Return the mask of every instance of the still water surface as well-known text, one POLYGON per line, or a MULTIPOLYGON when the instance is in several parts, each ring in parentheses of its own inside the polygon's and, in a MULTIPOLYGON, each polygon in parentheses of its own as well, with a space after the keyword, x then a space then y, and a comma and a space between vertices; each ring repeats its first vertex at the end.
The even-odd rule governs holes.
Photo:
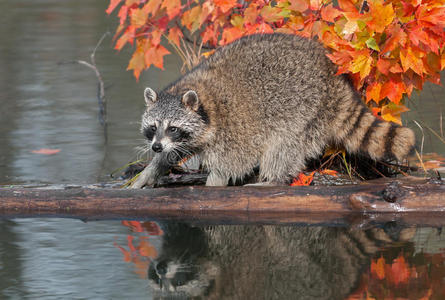
MULTIPOLYGON (((385 226, 364 231, 345 228, 292 226, 195 226, 170 222, 84 222, 67 219, 15 219, 0 221, 0 299, 150 299, 158 296, 158 288, 174 289, 184 298, 191 295, 215 299, 360 299, 367 296, 379 299, 399 297, 403 299, 444 299, 445 257, 445 238, 440 228, 408 228, 385 226), (158 277, 164 273, 170 274, 168 280, 158 277)), ((109 37, 97 51, 96 59, 107 86, 108 112, 108 140, 106 144, 97 116, 95 75, 83 65, 57 63, 88 58, 102 34, 115 29, 115 17, 105 16, 106 1, 5 0, 0 2, 0 137, 0 184, 67 183, 91 183, 108 180, 111 171, 136 158, 135 147, 142 143, 138 123, 143 107, 142 92, 145 85, 159 89, 179 75, 180 62, 172 55, 165 62, 165 72, 151 69, 136 83, 131 73, 125 71, 131 52, 128 48, 116 53, 109 37), (59 154, 48 156, 31 153, 42 148, 60 149, 59 154)), ((420 138, 423 134, 411 120, 417 120, 439 132, 445 88, 428 85, 420 95, 416 95, 408 103, 412 109, 405 120, 420 138)), ((445 154, 445 145, 424 127, 425 140, 424 153, 445 154)))

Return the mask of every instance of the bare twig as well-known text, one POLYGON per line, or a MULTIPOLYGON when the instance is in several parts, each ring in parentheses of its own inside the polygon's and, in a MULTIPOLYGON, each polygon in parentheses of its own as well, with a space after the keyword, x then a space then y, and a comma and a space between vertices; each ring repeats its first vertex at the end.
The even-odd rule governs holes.
POLYGON ((420 129, 422 133, 422 139, 420 152, 420 156, 421 160, 423 158, 423 154, 424 140, 424 132, 422 126, 415 120, 412 121, 420 128, 420 129))
POLYGON ((83 60, 77 60, 76 62, 80 64, 84 65, 88 67, 94 71, 98 80, 98 88, 97 95, 99 110, 99 120, 101 124, 106 128, 106 106, 105 89, 103 79, 98 69, 96 64, 95 57, 96 52, 100 45, 102 43, 106 36, 111 33, 107 32, 102 35, 102 36, 98 42, 91 55, 90 54, 90 59, 91 63, 87 62, 83 60))

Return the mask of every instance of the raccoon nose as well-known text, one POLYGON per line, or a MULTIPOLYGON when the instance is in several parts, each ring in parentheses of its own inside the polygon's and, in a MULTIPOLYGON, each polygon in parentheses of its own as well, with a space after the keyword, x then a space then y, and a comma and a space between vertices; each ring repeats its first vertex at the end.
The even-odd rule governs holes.
POLYGON ((152 146, 153 151, 158 152, 156 153, 162 152, 162 144, 158 142, 155 142, 152 146))
POLYGON ((167 263, 165 261, 161 261, 163 262, 160 262, 156 265, 156 269, 157 273, 161 276, 165 275, 167 271, 167 263))

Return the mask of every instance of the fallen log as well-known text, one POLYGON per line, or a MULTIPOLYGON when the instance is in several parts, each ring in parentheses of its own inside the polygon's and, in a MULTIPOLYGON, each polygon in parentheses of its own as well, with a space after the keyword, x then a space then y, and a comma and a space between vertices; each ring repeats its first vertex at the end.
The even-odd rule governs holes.
POLYGON ((8 188, 0 188, 0 217, 6 218, 25 217, 68 217, 89 220, 112 219, 174 219, 198 223, 238 223, 297 224, 295 223, 341 225, 352 224, 357 226, 394 221, 410 224, 433 226, 445 226, 445 187, 440 180, 434 181, 412 177, 406 177, 398 180, 391 179, 375 180, 356 185, 334 186, 316 186, 294 187, 285 186, 269 187, 238 186, 226 187, 213 187, 195 186, 168 188, 143 189, 139 190, 72 186, 33 188, 20 187, 8 188))

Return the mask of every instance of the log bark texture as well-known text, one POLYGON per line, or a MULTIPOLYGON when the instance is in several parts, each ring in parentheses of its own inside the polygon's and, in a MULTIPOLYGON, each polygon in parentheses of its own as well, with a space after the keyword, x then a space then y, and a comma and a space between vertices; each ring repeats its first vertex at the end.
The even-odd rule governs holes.
POLYGON ((359 185, 291 187, 286 186, 268 187, 240 186, 226 187, 211 187, 197 186, 133 190, 127 189, 70 187, 52 188, 26 188, 22 187, 0 188, 0 217, 6 218, 23 217, 69 217, 93 220, 100 219, 174 219, 208 223, 250 223, 293 224, 298 223, 321 224, 354 224, 361 226, 377 222, 400 221, 404 223, 433 226, 445 225, 445 186, 442 182, 411 177, 371 181, 359 185))

